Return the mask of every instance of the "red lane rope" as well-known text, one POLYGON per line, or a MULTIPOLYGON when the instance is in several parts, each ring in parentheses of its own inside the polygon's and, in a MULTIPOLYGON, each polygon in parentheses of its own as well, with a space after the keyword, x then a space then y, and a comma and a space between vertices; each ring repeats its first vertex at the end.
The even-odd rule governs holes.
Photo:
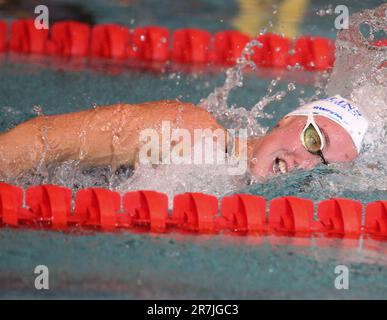
MULTIPOLYGON (((190 64, 200 64, 233 65, 241 55, 244 47, 252 38, 238 31, 233 30, 217 32, 211 35, 207 30, 188 28, 171 31, 166 28, 157 26, 148 26, 131 29, 117 24, 101 24, 93 26, 84 23, 73 21, 63 21, 54 23, 49 30, 36 30, 33 19, 20 19, 12 21, 9 25, 4 21, 0 21, 0 52, 13 52, 23 54, 34 54, 70 57, 91 57, 115 59, 119 60, 130 59, 151 62, 164 62, 169 61, 190 64)), ((256 39, 263 45, 259 48, 254 48, 253 60, 258 66, 267 67, 284 68, 298 64, 302 67, 309 70, 326 70, 332 67, 334 62, 334 42, 327 38, 312 36, 304 36, 292 41, 282 36, 274 34, 263 34, 256 39)))
POLYGON ((153 191, 131 191, 121 197, 119 193, 101 188, 92 188, 78 191, 75 196, 75 208, 72 210, 72 191, 68 188, 52 185, 42 185, 31 187, 24 191, 20 188, 6 183, 0 183, 0 227, 23 227, 62 231, 89 229, 97 231, 117 231, 121 230, 160 233, 179 231, 201 234, 232 233, 240 235, 268 235, 272 234, 279 235, 309 237, 315 235, 322 235, 330 237, 340 237, 357 238, 364 236, 379 240, 387 239, 387 201, 383 200, 368 203, 365 207, 365 219, 362 221, 363 206, 360 201, 341 198, 335 198, 321 201, 317 206, 317 221, 314 217, 315 206, 312 200, 288 196, 276 198, 268 202, 264 197, 246 194, 238 194, 225 197, 219 202, 215 196, 199 193, 184 193, 174 197, 172 211, 168 211, 168 198, 166 194, 153 191))
MULTIPOLYGON (((228 66, 236 63, 237 58, 241 56, 244 46, 253 39, 238 31, 233 30, 219 31, 212 35, 207 30, 188 28, 171 31, 166 28, 157 26, 148 26, 131 29, 117 24, 100 24, 92 26, 76 21, 63 21, 54 23, 49 30, 39 30, 35 28, 33 19, 20 19, 12 21, 9 25, 4 21, 0 21, 0 53, 9 51, 21 54, 33 54, 68 57, 84 57, 105 58, 117 60, 134 60, 163 63, 168 61, 187 64, 210 64, 228 66)), ((333 66, 334 62, 335 45, 333 40, 327 38, 315 36, 304 36, 291 40, 279 35, 267 33, 256 38, 263 45, 259 48, 254 47, 253 61, 260 67, 286 68, 298 65, 303 68, 312 71, 328 70, 333 66)), ((372 43, 376 46, 387 46, 387 38, 372 43)))

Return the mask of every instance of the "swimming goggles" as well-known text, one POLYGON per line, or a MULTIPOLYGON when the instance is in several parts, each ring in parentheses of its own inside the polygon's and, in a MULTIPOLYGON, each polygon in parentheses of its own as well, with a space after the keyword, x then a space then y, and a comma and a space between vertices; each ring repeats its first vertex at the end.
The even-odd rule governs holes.
POLYGON ((325 145, 325 138, 321 131, 317 125, 314 120, 312 111, 308 116, 306 124, 300 136, 302 144, 309 153, 320 156, 324 165, 328 165, 328 163, 324 157, 322 151, 325 145))

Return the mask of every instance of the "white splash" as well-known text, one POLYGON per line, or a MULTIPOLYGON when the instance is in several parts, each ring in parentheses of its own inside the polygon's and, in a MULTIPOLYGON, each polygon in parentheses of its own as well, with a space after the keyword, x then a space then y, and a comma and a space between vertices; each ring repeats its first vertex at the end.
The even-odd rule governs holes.
MULTIPOLYGON (((376 40, 375 35, 381 33, 387 34, 387 4, 383 4, 374 10, 367 10, 353 15, 350 19, 350 29, 339 32, 336 43, 336 59, 334 69, 326 91, 329 96, 339 94, 355 102, 369 119, 370 127, 365 137, 363 150, 353 165, 336 165, 338 172, 324 176, 320 182, 325 187, 326 191, 337 192, 344 189, 363 192, 372 192, 378 190, 387 191, 387 105, 387 67, 382 66, 387 60, 387 47, 374 47, 372 43, 376 40), (362 34, 361 29, 364 24, 368 26, 370 30, 367 38, 362 34)), ((311 188, 317 187, 313 183, 311 188)))
POLYGON ((222 87, 217 87, 206 99, 202 99, 199 105, 214 115, 215 118, 227 128, 232 128, 237 130, 242 129, 246 129, 249 136, 263 136, 269 128, 261 126, 257 119, 260 118, 272 118, 272 115, 266 113, 262 110, 272 102, 281 100, 286 96, 286 91, 274 92, 273 94, 273 89, 281 78, 273 80, 267 91, 267 95, 263 97, 249 110, 242 106, 237 107, 228 105, 229 96, 232 90, 239 87, 243 87, 243 73, 244 69, 249 68, 255 70, 256 66, 252 59, 254 51, 254 47, 261 47, 262 45, 258 40, 251 40, 246 46, 243 51, 241 56, 234 67, 230 68, 226 71, 226 78, 222 87))

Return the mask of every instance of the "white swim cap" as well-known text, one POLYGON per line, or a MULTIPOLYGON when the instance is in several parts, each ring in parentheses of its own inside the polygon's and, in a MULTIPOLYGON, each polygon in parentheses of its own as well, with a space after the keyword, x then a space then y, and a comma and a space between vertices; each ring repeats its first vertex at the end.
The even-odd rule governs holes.
POLYGON ((321 100, 318 100, 300 107, 292 112, 286 115, 286 117, 291 116, 308 116, 311 112, 315 115, 323 116, 336 122, 348 132, 353 141, 358 153, 360 153, 363 139, 368 127, 368 121, 359 109, 353 103, 339 95, 321 100))

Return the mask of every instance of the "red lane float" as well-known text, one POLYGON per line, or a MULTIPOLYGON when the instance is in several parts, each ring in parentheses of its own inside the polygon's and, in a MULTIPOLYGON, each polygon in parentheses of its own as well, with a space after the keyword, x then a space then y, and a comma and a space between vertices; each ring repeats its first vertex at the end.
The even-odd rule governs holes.
MULTIPOLYGON (((208 31, 196 28, 188 28, 176 30, 172 33, 166 27, 152 26, 147 26, 130 29, 125 26, 114 24, 101 24, 92 26, 75 21, 64 21, 53 23, 49 30, 36 30, 33 19, 21 19, 10 22, 10 36, 7 40, 7 23, 0 20, 0 53, 8 49, 13 52, 27 54, 40 54, 55 55, 67 57, 94 57, 114 59, 132 59, 148 62, 164 62, 169 61, 188 64, 204 64, 211 63, 219 65, 232 65, 241 56, 244 46, 253 39, 238 31, 232 30, 221 31, 211 35, 208 31)), ((297 65, 308 70, 327 70, 333 66, 335 47, 334 41, 323 37, 303 36, 292 41, 282 36, 268 33, 255 38, 261 43, 260 47, 254 47, 253 61, 258 65, 263 67, 284 68, 297 65)), ((387 40, 383 39, 373 42, 374 46, 386 46, 387 40)))
POLYGON ((70 189, 52 185, 43 185, 39 186, 31 187, 27 189, 25 194, 27 207, 28 207, 37 220, 47 224, 53 228, 53 229, 62 230, 67 228, 71 210, 72 193, 70 189))
POLYGON ((211 35, 209 32, 199 29, 182 29, 176 30, 173 34, 172 47, 171 60, 175 62, 184 63, 205 63, 209 62, 209 50, 211 35))
POLYGON ((274 34, 263 34, 265 35, 260 35, 257 39, 261 45, 259 48, 254 48, 254 52, 253 59, 258 65, 265 67, 271 67, 284 68, 289 65, 289 59, 290 41, 284 37, 274 34))
POLYGON ((168 212, 168 198, 165 194, 153 191, 135 191, 126 193, 123 198, 123 205, 125 210, 129 215, 131 225, 141 227, 148 227, 151 232, 164 232, 167 230, 168 212))
POLYGON ((15 227, 19 225, 19 210, 22 206, 23 194, 23 189, 10 185, 4 183, 0 183, 0 216, 2 224, 3 224, 15 227))
POLYGON ((172 219, 173 223, 180 229, 204 233, 216 231, 215 221, 215 217, 218 211, 218 201, 216 197, 200 193, 187 193, 175 196, 173 204, 172 219))
POLYGON ((102 24, 94 26, 92 30, 91 41, 91 55, 95 57, 117 59, 122 59, 127 57, 127 52, 129 44, 129 29, 119 25, 111 24, 102 24))
POLYGON ((167 195, 155 191, 145 190, 128 192, 122 196, 116 192, 99 188, 92 188, 78 191, 75 196, 75 209, 71 209, 72 201, 72 193, 70 189, 53 185, 45 185, 30 187, 24 192, 21 188, 0 182, 0 227, 24 227, 62 231, 90 229, 97 231, 117 231, 122 230, 159 233, 181 231, 199 234, 214 234, 222 232, 240 234, 282 235, 302 238, 315 236, 319 237, 323 236, 345 238, 371 237, 378 240, 387 240, 387 199, 370 203, 365 208, 365 218, 363 223, 362 218, 363 206, 359 201, 339 198, 324 200, 319 203, 316 212, 319 220, 314 219, 314 204, 311 200, 290 196, 271 199, 267 215, 266 199, 260 196, 244 194, 238 194, 224 197, 221 201, 219 210, 218 199, 214 196, 201 193, 188 193, 176 195, 173 202, 173 209, 169 212, 167 195), (23 206, 23 196, 25 201, 23 206))
POLYGON ((328 68, 333 66, 334 62, 334 43, 332 40, 320 37, 305 37, 305 36, 297 39, 294 44, 293 54, 289 56, 289 64, 293 66, 297 64, 309 70, 325 70, 328 68))
POLYGON ((117 213, 120 209, 121 199, 119 193, 104 189, 98 188, 91 188, 93 189, 88 189, 77 192, 75 203, 75 210, 74 219, 80 222, 81 226, 100 228, 103 230, 113 230, 117 225, 117 213))
POLYGON ((47 42, 47 53, 50 54, 68 57, 83 57, 89 54, 90 44, 90 38, 91 30, 90 26, 84 23, 73 21, 61 21, 53 24, 50 29, 50 38, 47 42))
POLYGON ((131 44, 128 49, 128 58, 135 58, 140 60, 149 61, 153 61, 162 62, 167 61, 169 57, 168 46, 169 32, 167 28, 160 27, 154 26, 147 26, 134 29, 131 36, 131 44))
POLYGON ((222 199, 221 204, 221 217, 218 223, 222 224, 223 228, 235 231, 253 232, 265 230, 266 220, 266 200, 262 197, 245 194, 236 194, 238 195, 227 196, 222 199))
POLYGON ((377 236, 387 236, 387 201, 379 201, 368 204, 366 207, 365 230, 366 233, 371 234, 377 236))
POLYGON ((313 221, 314 204, 311 200, 294 197, 282 197, 280 198, 274 199, 270 202, 269 221, 269 227, 276 231, 290 233, 306 233, 311 232, 313 221))
POLYGON ((362 208, 362 204, 358 201, 354 200, 337 198, 323 201, 319 203, 318 210, 318 218, 321 225, 322 230, 329 233, 335 233, 343 235, 360 235, 361 231, 362 221, 361 223, 362 208))
POLYGON ((242 56, 242 52, 246 45, 251 39, 246 35, 238 31, 229 30, 231 31, 224 31, 218 32, 214 35, 213 42, 213 49, 210 53, 210 60, 218 64, 223 64, 230 65, 234 64, 237 59, 242 56))
POLYGON ((375 46, 380 47, 387 46, 387 39, 382 39, 384 40, 379 40, 372 44, 375 46))
POLYGON ((0 21, 0 53, 6 51, 7 45, 7 23, 4 21, 0 21))
MULTIPOLYGON (((68 57, 94 57, 114 59, 134 59, 148 62, 152 61, 159 62, 173 61, 178 63, 193 64, 203 64, 212 63, 222 65, 230 65, 235 64, 246 44, 252 39, 239 31, 229 30, 217 32, 213 35, 206 30, 190 28, 181 29, 170 32, 167 28, 156 26, 147 26, 130 29, 125 26, 114 24, 103 24, 92 26, 76 21, 63 21, 53 23, 49 30, 36 30, 32 19, 20 19, 11 21, 10 30, 10 38, 7 42, 7 26, 6 22, 0 22, 0 53, 8 48, 13 52, 27 54, 35 53, 68 57)), ((333 64, 334 49, 333 42, 327 39, 315 37, 303 37, 293 42, 281 36, 273 34, 265 34, 256 38, 263 45, 259 48, 254 48, 255 52, 253 58, 258 65, 265 67, 285 68, 290 65, 298 64, 310 70, 324 70, 330 68, 333 64), (291 54, 291 47, 295 47, 295 53, 291 54)))
POLYGON ((36 29, 34 24, 34 20, 30 19, 23 19, 19 20, 14 20, 11 24, 9 47, 11 51, 27 54, 44 54, 46 49, 46 43, 49 35, 48 30, 42 29, 36 29))
MULTIPOLYGON (((374 46, 379 47, 387 47, 387 39, 383 39, 385 40, 380 40, 373 43, 374 46)), ((382 62, 378 68, 380 69, 383 68, 387 68, 387 61, 386 59, 383 61, 382 62)))

